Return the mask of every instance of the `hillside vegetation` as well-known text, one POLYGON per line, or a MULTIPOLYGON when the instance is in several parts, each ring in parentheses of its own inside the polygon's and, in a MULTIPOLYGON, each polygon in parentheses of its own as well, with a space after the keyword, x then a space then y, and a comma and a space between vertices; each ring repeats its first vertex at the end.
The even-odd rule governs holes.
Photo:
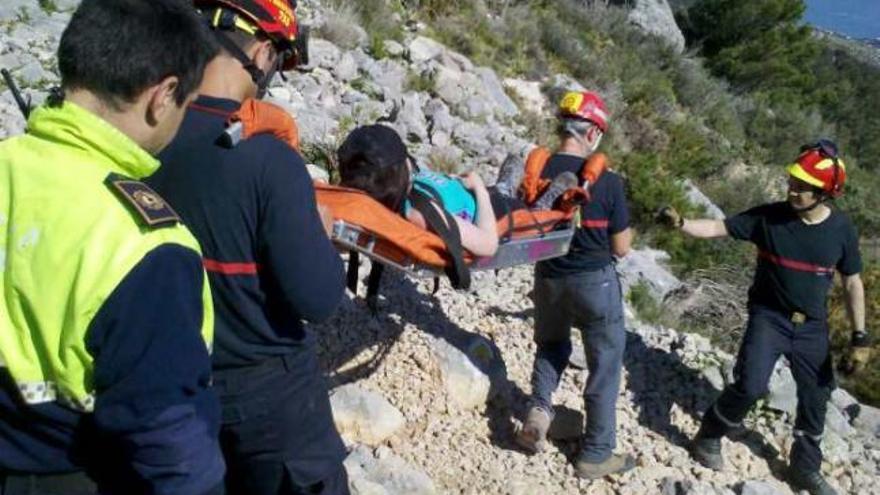
MULTIPOLYGON (((805 8, 802 0, 700 0, 678 8, 677 20, 687 38, 688 50, 682 55, 630 24, 624 2, 579 0, 530 1, 500 0, 364 0, 354 5, 337 2, 336 11, 356 16, 371 38, 372 55, 382 57, 384 39, 402 40, 406 26, 424 22, 430 35, 482 65, 488 65, 504 76, 543 81, 557 73, 570 74, 586 87, 600 91, 607 99, 613 115, 612 127, 602 146, 627 178, 632 210, 640 241, 670 252, 673 265, 683 277, 696 270, 753 266, 753 248, 733 241, 703 242, 664 232, 652 224, 656 208, 670 203, 693 216, 701 212, 685 199, 681 179, 692 179, 729 214, 780 195, 783 166, 793 159, 800 145, 825 135, 839 142, 848 166, 847 192, 838 205, 851 214, 864 238, 880 236, 880 216, 876 200, 880 184, 880 70, 826 36, 818 36, 801 21, 805 8)), ((527 114, 519 119, 535 142, 552 143, 552 114, 527 114)), ((880 364, 856 390, 865 399, 880 404, 880 364)), ((867 266, 868 300, 877 300, 877 263, 867 266)), ((701 330, 731 343, 730 334, 741 330, 701 324, 701 330)), ((849 329, 838 317, 834 322, 838 351, 849 329)), ((876 307, 869 308, 869 328, 880 328, 876 307)), ((432 81, 423 78, 412 82, 429 91, 432 81)), ((744 297, 746 287, 735 287, 738 297, 744 297)))

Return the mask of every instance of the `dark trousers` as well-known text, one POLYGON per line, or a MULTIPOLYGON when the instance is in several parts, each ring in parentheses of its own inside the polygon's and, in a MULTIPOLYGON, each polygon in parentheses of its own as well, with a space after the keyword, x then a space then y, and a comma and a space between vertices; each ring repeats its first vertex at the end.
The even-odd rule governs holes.
POLYGON ((54 475, 31 475, 11 474, 7 475, 0 473, 0 495, 93 495, 97 493, 97 486, 83 473, 77 473, 54 475))
POLYGON ((719 438, 740 424, 753 404, 766 393, 771 374, 779 356, 784 354, 791 364, 791 369, 797 388, 798 405, 794 431, 794 441, 790 457, 791 466, 806 473, 820 470, 822 458, 820 447, 828 401, 835 385, 829 348, 829 335, 826 321, 813 319, 800 322, 789 314, 753 304, 750 310, 748 325, 739 352, 735 370, 736 382, 726 387, 715 403, 705 414, 700 434, 709 438, 719 438))
POLYGON ((214 385, 220 398, 223 410, 223 423, 221 429, 221 445, 227 465, 226 489, 228 495, 349 495, 347 475, 342 463, 346 454, 343 443, 334 425, 327 389, 320 371, 314 349, 308 349, 284 357, 272 358, 257 366, 230 370, 215 370, 214 385))
POLYGON ((620 384, 622 363, 625 346, 625 333, 620 283, 614 267, 610 265, 602 269, 555 278, 536 276, 534 289, 535 307, 535 339, 537 350, 532 372, 532 406, 539 406, 552 413, 552 394, 558 386, 561 375, 566 368, 572 350, 571 327, 575 324, 581 331, 589 372, 584 392, 586 412, 586 425, 580 457, 587 462, 598 463, 608 459, 616 446, 616 405, 620 384))

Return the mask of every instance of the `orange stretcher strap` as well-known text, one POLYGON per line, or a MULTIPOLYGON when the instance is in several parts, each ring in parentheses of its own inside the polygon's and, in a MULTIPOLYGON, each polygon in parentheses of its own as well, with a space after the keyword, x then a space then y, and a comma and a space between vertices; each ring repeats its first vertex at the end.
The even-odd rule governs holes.
POLYGON ((280 140, 288 144, 299 152, 300 142, 298 128, 296 121, 287 111, 280 107, 270 103, 254 99, 249 99, 244 101, 239 109, 230 115, 229 122, 241 122, 243 127, 242 138, 247 139, 255 135, 267 133, 273 135, 280 140))

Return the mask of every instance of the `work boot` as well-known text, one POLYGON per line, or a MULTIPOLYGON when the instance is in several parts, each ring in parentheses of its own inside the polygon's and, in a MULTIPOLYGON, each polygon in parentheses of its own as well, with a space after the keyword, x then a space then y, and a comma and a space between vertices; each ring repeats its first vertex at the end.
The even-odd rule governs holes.
POLYGON ((629 455, 622 455, 614 454, 604 461, 599 463, 593 463, 580 459, 576 460, 575 467, 576 475, 581 478, 588 479, 599 479, 611 474, 622 473, 631 470, 635 465, 634 459, 629 455))
POLYGON ((565 172, 556 176, 548 187, 544 194, 536 201, 533 208, 539 210, 551 210, 556 200, 567 190, 578 186, 578 178, 573 172, 565 172))
POLYGON ((521 447, 532 453, 539 453, 545 451, 547 447, 547 436, 552 420, 552 414, 541 407, 533 406, 528 412, 525 422, 515 434, 515 441, 521 447))
POLYGON ((517 196, 517 192, 523 178, 525 169, 525 165, 522 159, 518 154, 513 153, 508 155, 500 167, 496 182, 494 186, 497 192, 504 196, 513 198, 517 196))
POLYGON ((721 448, 721 438, 710 438, 704 437, 698 434, 692 441, 689 447, 689 451, 692 458, 705 467, 717 471, 721 471, 724 466, 724 460, 721 448))
POLYGON ((788 480, 791 486, 799 490, 805 490, 811 495, 836 495, 838 494, 825 479, 819 471, 805 472, 795 468, 790 468, 788 474, 788 480))

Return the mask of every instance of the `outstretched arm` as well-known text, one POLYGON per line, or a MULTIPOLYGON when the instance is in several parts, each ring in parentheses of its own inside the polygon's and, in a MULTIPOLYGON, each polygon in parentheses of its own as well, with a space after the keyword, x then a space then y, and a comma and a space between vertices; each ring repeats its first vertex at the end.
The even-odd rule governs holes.
POLYGON ((657 221, 669 227, 678 229, 691 236, 699 238, 718 238, 727 237, 729 234, 726 224, 723 220, 706 219, 684 219, 672 206, 666 206, 659 211, 657 215, 657 221))
POLYGON ((699 238, 720 238, 729 236, 725 223, 721 220, 703 219, 684 219, 680 230, 688 235, 699 238))

